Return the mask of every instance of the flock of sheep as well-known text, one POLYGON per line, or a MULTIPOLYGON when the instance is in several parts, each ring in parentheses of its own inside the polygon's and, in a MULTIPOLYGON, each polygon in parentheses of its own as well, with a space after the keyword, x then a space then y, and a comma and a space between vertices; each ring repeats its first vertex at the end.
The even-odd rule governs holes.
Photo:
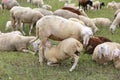
MULTIPOLYGON (((5 29, 6 31, 10 29, 14 31, 6 33, 4 33, 0 32, 0 45, 3 45, 0 47, 0 51, 19 51, 28 52, 34 54, 38 52, 39 56, 39 61, 41 65, 42 65, 44 58, 47 60, 47 64, 51 66, 53 66, 68 58, 73 58, 74 62, 72 66, 69 71, 73 71, 75 68, 79 60, 80 55, 84 48, 91 49, 90 47, 92 47, 93 51, 91 52, 93 53, 92 58, 94 60, 98 63, 102 64, 106 64, 111 61, 113 61, 116 68, 120 69, 120 44, 115 42, 106 42, 99 44, 91 46, 89 46, 96 42, 95 41, 91 43, 89 42, 94 38, 95 38, 94 34, 99 30, 97 26, 97 25, 106 26, 110 26, 110 30, 113 34, 117 26, 120 26, 120 3, 118 3, 114 1, 108 3, 107 8, 111 8, 116 9, 114 20, 112 22, 110 19, 101 17, 102 18, 89 18, 88 16, 82 8, 76 7, 74 3, 71 3, 71 0, 58 0, 61 1, 65 1, 65 5, 61 8, 54 11, 51 11, 52 7, 48 4, 44 4, 44 0, 28 0, 25 2, 31 3, 35 5, 39 8, 22 7, 16 0, 2 0, 1 9, 4 14, 4 9, 6 9, 10 10, 10 16, 11 20, 6 23, 6 27, 5 29), (30 29, 29 32, 29 36, 25 36, 26 34, 23 29, 26 23, 29 24, 30 29), (60 41, 58 45, 54 46, 52 46, 52 44, 49 39, 60 41), (36 36, 31 36, 32 31, 36 26, 36 36), (28 49, 28 48, 31 43, 34 49, 34 52, 29 50, 28 49)), ((92 1, 92 7, 88 6, 86 7, 93 10, 95 10, 101 9, 101 2, 97 0, 98 1, 92 1)))

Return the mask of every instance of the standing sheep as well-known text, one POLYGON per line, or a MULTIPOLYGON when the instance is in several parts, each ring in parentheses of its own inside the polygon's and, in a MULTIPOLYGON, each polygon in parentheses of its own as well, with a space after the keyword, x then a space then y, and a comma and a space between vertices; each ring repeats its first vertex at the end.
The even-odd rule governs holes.
POLYGON ((19 3, 15 0, 2 0, 2 6, 3 12, 4 14, 4 9, 8 9, 9 11, 12 7, 16 6, 19 6, 19 3))
POLYGON ((43 60, 41 56, 43 55, 43 49, 47 40, 48 40, 48 38, 55 40, 59 40, 60 41, 70 37, 72 37, 80 41, 83 41, 83 44, 86 45, 87 45, 90 37, 93 36, 93 32, 92 32, 91 28, 84 26, 77 22, 68 20, 64 18, 58 16, 54 16, 53 15, 49 16, 45 16, 38 21, 37 20, 36 27, 36 39, 32 41, 34 41, 38 39, 40 37, 41 37, 41 41, 40 50, 42 52, 39 52, 39 63, 40 61, 41 65, 43 60))
POLYGON ((50 45, 47 41, 46 46, 44 52, 45 52, 44 55, 47 60, 48 64, 49 65, 56 64, 54 63, 59 63, 61 61, 66 59, 70 57, 73 58, 74 58, 74 62, 72 67, 71 67, 69 71, 73 71, 75 68, 79 60, 79 54, 77 53, 80 53, 83 49, 83 45, 77 40, 73 38, 69 38, 67 39, 66 39, 60 42, 57 46, 51 47, 51 43, 50 45))
POLYGON ((120 12, 119 12, 110 26, 110 30, 112 34, 113 34, 116 28, 116 26, 120 24, 120 12))

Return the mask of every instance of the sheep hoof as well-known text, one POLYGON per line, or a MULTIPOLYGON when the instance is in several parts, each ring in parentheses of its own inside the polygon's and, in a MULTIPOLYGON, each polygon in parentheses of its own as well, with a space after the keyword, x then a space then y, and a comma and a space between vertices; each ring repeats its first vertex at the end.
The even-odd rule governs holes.
POLYGON ((72 69, 68 70, 71 72, 74 70, 72 69))

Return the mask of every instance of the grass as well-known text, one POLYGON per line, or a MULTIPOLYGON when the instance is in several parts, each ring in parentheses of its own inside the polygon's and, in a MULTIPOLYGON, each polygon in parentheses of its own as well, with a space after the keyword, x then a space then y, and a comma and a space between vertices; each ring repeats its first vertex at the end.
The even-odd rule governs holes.
MULTIPOLYGON (((33 56, 32 54, 19 52, 0 52, 0 80, 120 80, 120 70, 115 69, 113 65, 113 63, 111 63, 108 65, 102 66, 104 65, 100 65, 92 61, 91 57, 92 55, 85 54, 84 51, 75 70, 71 73, 69 71, 70 68, 72 64, 71 64, 70 60, 67 60, 62 63, 61 66, 51 67, 50 67, 45 64, 42 66, 39 65, 38 60, 38 56, 33 56)), ((112 41, 119 42, 120 44, 120 30, 118 27, 116 30, 114 35, 111 35, 109 31, 109 27, 107 26, 99 26, 97 27, 101 30, 94 35, 97 35, 104 36, 112 40, 112 41)), ((90 10, 86 12, 90 18, 99 17, 106 17, 111 19, 112 21, 113 19, 113 15, 115 11, 116 10, 108 9, 105 7, 100 10, 96 11, 90 11, 90 10)), ((4 15, 4 17, 0 11, 0 30, 3 32, 7 32, 3 29, 5 29, 5 25, 8 20, 10 20, 10 15, 8 9, 4 15)), ((45 2, 46 3, 52 5, 53 9, 51 10, 53 11, 57 9, 62 7, 64 4, 64 2, 58 3, 58 0, 44 0, 45 2)), ((27 6, 34 7, 32 4, 28 3, 26 3, 26 0, 18 0, 22 6, 27 6)), ((113 1, 111 0, 101 0, 99 1, 104 1, 107 5, 108 1, 113 1)), ((75 2, 77 5, 77 0, 71 2, 75 2)), ((57 43, 53 41, 53 44, 57 44, 57 43)), ((27 32, 28 30, 26 29, 25 31, 27 32)), ((27 28, 26 26, 25 28, 27 28)), ((0 46, 2 46, 1 44, 0 46)))

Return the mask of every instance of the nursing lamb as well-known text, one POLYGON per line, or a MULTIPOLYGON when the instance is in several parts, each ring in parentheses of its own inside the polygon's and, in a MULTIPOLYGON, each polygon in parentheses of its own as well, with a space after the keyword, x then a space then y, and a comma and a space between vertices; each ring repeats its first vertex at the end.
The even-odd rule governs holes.
POLYGON ((74 62, 72 67, 71 67, 69 71, 73 71, 75 68, 79 60, 79 52, 80 54, 83 49, 83 45, 77 40, 73 38, 69 38, 67 39, 66 39, 62 41, 56 46, 51 47, 51 43, 47 42, 46 45, 44 52, 45 52, 44 55, 46 60, 47 58, 47 64, 50 65, 55 65, 53 64, 58 63, 66 59, 72 57, 70 58, 74 58, 74 62))

